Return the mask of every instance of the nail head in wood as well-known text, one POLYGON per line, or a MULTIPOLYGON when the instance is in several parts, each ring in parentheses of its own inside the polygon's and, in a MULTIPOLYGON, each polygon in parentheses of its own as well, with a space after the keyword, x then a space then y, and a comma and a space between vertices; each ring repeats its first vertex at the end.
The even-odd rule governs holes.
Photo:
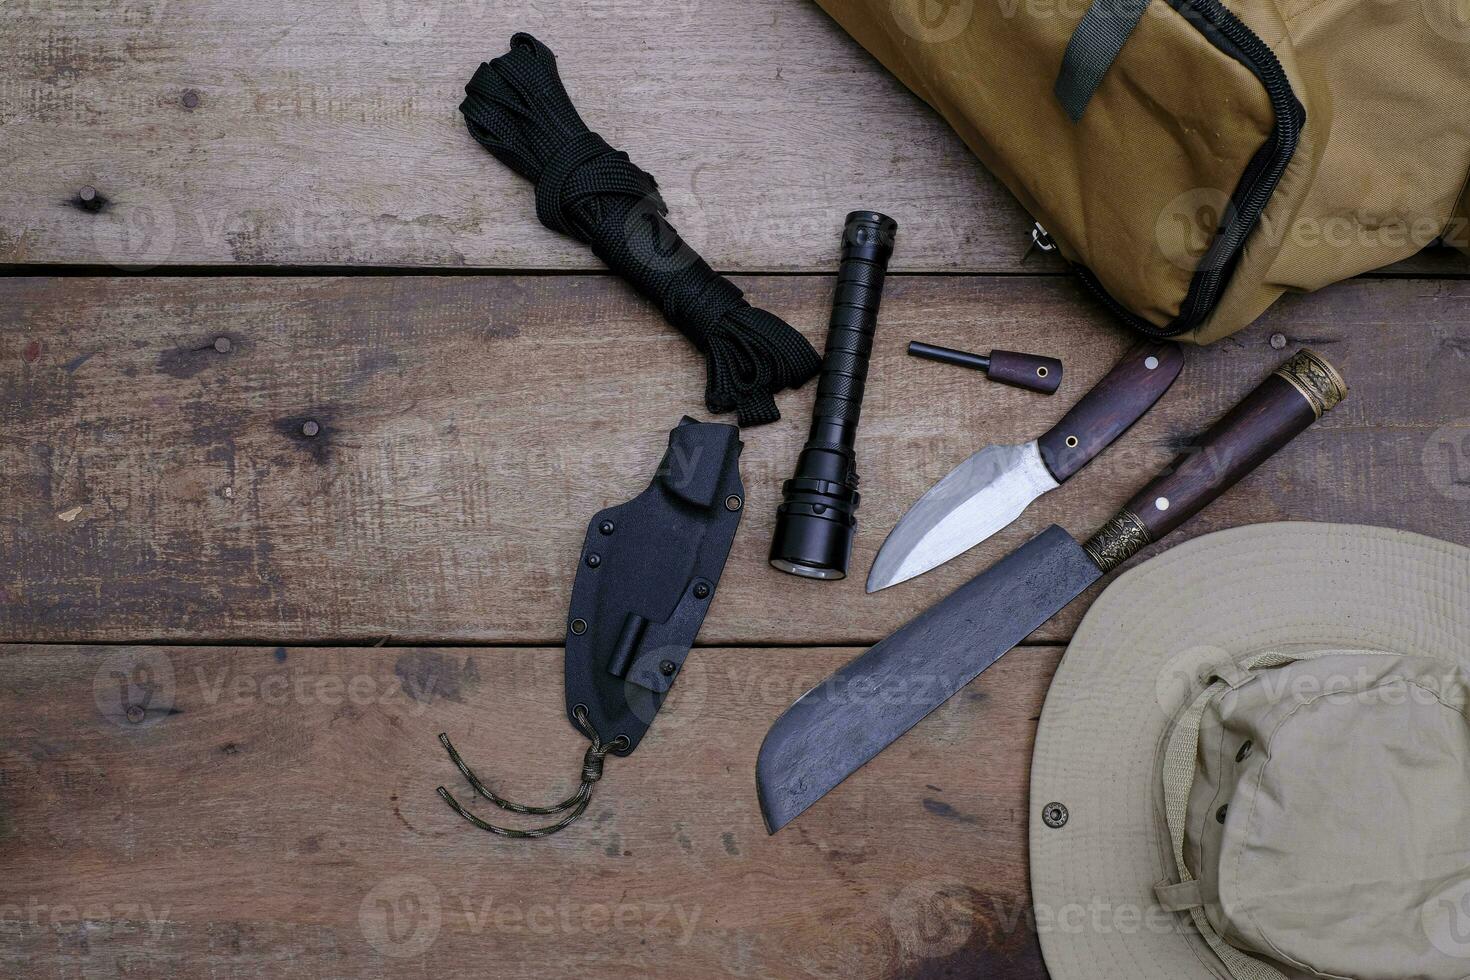
POLYGON ((301 430, 303 435, 309 438, 315 438, 320 432, 320 424, 314 420, 308 420, 302 426, 301 430))
POLYGON ((232 343, 228 337, 221 336, 215 339, 213 346, 216 351, 223 354, 231 353, 232 347, 232 343))

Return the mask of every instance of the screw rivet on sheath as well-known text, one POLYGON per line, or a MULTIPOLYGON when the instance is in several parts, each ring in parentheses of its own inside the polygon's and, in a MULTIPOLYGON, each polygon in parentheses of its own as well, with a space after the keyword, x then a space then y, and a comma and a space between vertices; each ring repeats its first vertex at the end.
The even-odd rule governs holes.
POLYGON ((604 535, 610 535, 614 533, 615 527, 614 522, 604 520, 599 526, 600 533, 604 535))
POLYGON ((660 663, 660 672, 665 676, 672 676, 677 669, 677 665, 672 660, 666 660, 660 663))
POLYGON ((602 560, 598 554, 594 553, 591 553, 587 555, 585 562, 588 567, 594 569, 599 567, 602 560))
POLYGON ((725 506, 727 510, 732 512, 739 511, 743 505, 742 497, 732 494, 725 499, 725 506))
POLYGON ((702 582, 695 585, 693 592, 695 598, 703 600, 708 597, 710 593, 710 588, 708 584, 702 582))
POLYGON ((1049 803, 1043 810, 1043 820, 1050 829, 1061 829, 1069 822, 1069 812, 1067 807, 1059 803, 1049 803))
POLYGON ((585 634, 588 624, 584 619, 578 618, 572 621, 571 626, 572 633, 579 636, 585 634))

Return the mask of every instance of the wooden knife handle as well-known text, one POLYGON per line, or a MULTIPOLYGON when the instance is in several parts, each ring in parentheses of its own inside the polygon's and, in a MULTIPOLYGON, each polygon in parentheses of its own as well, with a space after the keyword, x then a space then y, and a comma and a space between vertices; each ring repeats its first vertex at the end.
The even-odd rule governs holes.
POLYGON ((1054 358, 1003 350, 993 350, 989 356, 988 377, 992 380, 1007 385, 1048 395, 1055 393, 1061 384, 1064 369, 1061 361, 1054 358))
POLYGON ((1313 351, 1303 348, 1204 434, 1193 448, 1181 455, 1168 470, 1144 489, 1084 547, 1105 571, 1116 567, 1143 547, 1175 530, 1337 405, 1347 395, 1347 386, 1339 372, 1313 351))
POLYGON ((1040 438, 1038 444, 1043 461, 1059 483, 1066 481, 1117 439, 1145 414, 1168 390, 1178 376, 1183 365, 1183 352, 1178 344, 1168 341, 1143 342, 1130 350, 1108 375, 1070 410, 1059 424, 1040 438))

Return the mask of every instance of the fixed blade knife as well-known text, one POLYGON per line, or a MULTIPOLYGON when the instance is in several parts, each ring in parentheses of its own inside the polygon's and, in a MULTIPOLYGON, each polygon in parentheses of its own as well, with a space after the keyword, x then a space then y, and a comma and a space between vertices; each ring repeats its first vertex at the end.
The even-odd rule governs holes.
POLYGON ((774 834, 951 697, 1098 580, 1147 546, 1172 532, 1311 425, 1344 398, 1348 389, 1336 369, 1305 348, 1258 386, 1088 541, 1081 543, 1060 527, 1052 526, 802 696, 773 724, 759 752, 756 770, 759 803, 769 832, 774 834))
POLYGON ((1032 501, 1067 481, 1116 440, 1153 407, 1177 379, 1183 364, 1183 350, 1173 341, 1151 341, 1138 344, 1045 435, 1021 446, 988 446, 968 458, 921 497, 891 531, 877 555, 867 581, 867 592, 875 592, 918 576, 967 551, 1014 521, 1032 501))

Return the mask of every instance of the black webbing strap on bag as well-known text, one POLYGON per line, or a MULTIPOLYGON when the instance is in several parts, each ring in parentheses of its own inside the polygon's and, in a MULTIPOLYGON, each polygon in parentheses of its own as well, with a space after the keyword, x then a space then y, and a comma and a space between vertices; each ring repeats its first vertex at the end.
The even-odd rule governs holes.
POLYGON ((586 126, 562 85, 553 52, 533 37, 522 32, 512 38, 510 52, 480 66, 466 88, 467 96, 460 108, 472 136, 502 162, 535 183, 538 219, 546 226, 586 243, 601 260, 659 305, 665 316, 706 356, 708 373, 705 401, 712 412, 736 411, 742 427, 772 422, 780 417, 772 395, 782 389, 800 386, 816 374, 821 360, 806 339, 782 319, 747 304, 739 288, 717 273, 683 241, 665 218, 668 210, 654 179, 586 126))
POLYGON ((1147 9, 1149 0, 1096 0, 1079 23, 1067 47, 1055 87, 1056 96, 1073 122, 1080 121, 1098 88, 1137 27, 1147 9))

